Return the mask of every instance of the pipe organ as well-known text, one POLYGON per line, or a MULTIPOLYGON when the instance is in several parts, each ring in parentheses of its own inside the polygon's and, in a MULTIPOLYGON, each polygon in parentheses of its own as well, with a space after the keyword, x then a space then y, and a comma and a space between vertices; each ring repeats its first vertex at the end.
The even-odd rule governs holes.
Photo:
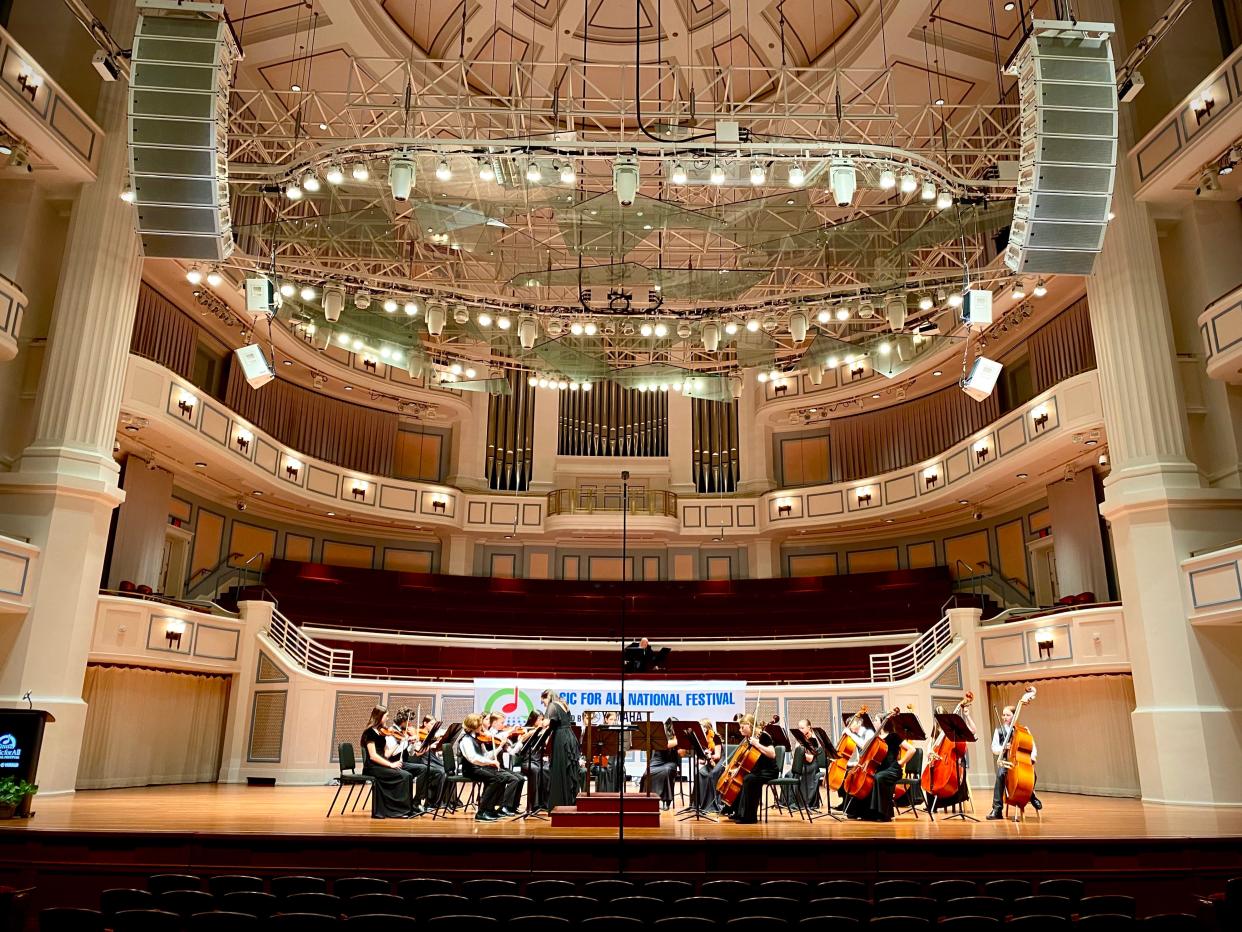
POLYGON ((663 391, 641 391, 624 388, 609 381, 594 384, 591 391, 560 391, 559 399, 558 455, 617 457, 645 457, 668 456, 668 394, 663 391))
POLYGON ((692 403, 692 469, 696 490, 701 493, 736 492, 739 476, 738 443, 738 403, 736 399, 724 402, 693 398, 692 403))
POLYGON ((524 373, 512 371, 508 375, 511 392, 506 395, 493 394, 489 396, 486 466, 489 488, 506 491, 526 491, 530 485, 533 460, 534 417, 536 390, 528 384, 524 373))

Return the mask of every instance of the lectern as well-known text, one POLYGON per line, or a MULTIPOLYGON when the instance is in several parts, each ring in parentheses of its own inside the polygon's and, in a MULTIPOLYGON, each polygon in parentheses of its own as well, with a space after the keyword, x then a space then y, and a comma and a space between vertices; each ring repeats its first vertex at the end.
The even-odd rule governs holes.
MULTIPOLYGON (((38 763, 46 724, 55 721, 54 715, 44 710, 34 709, 7 709, 0 709, 0 777, 10 777, 18 781, 37 783, 38 763)), ((26 818, 30 816, 31 797, 27 797, 18 807, 15 813, 15 817, 26 818)))

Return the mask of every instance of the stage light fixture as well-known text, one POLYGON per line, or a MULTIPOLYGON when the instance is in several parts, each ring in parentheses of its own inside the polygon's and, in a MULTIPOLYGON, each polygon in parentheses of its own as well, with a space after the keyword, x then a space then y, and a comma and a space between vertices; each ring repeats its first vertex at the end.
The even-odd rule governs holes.
POLYGON ((1015 282, 1012 287, 1010 294, 1011 300, 1020 301, 1026 297, 1026 292, 1021 282, 1015 282))
POLYGON ((452 171, 446 159, 442 158, 438 164, 435 173, 436 179, 444 183, 452 179, 452 171))
POLYGON ((352 164, 350 170, 351 177, 356 181, 364 182, 370 179, 370 169, 369 164, 365 159, 352 164))
POLYGON ((817 313, 816 318, 817 322, 821 324, 827 324, 831 319, 831 315, 827 308, 821 310, 817 313))
POLYGON ((561 166, 559 174, 559 179, 562 184, 571 185, 575 183, 576 179, 576 172, 572 162, 567 162, 561 166))
POLYGON ((929 294, 925 294, 920 296, 918 304, 919 308, 924 311, 929 310, 933 307, 933 297, 929 294))
POLYGON ((749 175, 750 181, 752 185, 757 186, 763 185, 766 179, 766 170, 762 163, 758 161, 754 161, 751 165, 749 175))
POLYGON ((837 310, 835 316, 838 321, 844 321, 848 320, 850 316, 850 312, 848 308, 842 307, 837 310))
POLYGON ((881 190, 893 190, 897 185, 897 180, 896 173, 891 169, 886 169, 881 172, 879 179, 879 186, 881 190))
POLYGON ((305 191, 313 193, 319 191, 321 186, 320 182, 316 174, 312 171, 307 171, 302 178, 301 184, 305 191))
POLYGON ((945 210, 952 206, 953 202, 953 197, 951 193, 947 191, 940 191, 936 198, 935 205, 937 210, 945 210))
POLYGON ((279 291, 282 296, 288 298, 292 297, 296 292, 295 286, 290 282, 285 281, 280 284, 279 291))
POLYGON ((597 334, 598 330, 597 324, 593 321, 587 321, 583 327, 584 333, 588 336, 593 336, 597 334))
POLYGON ((788 182, 791 187, 801 187, 805 182, 805 172, 799 163, 795 162, 789 170, 788 177, 788 182))
POLYGON ((509 330, 511 327, 511 321, 509 317, 505 316, 501 316, 497 318, 496 323, 497 327, 502 330, 509 330))
POLYGON ((857 171, 852 162, 842 157, 837 157, 831 161, 829 170, 830 186, 833 192, 835 204, 839 207, 846 207, 851 204, 857 189, 857 171))
POLYGON ((312 301, 316 296, 316 291, 311 285, 305 285, 300 290, 299 295, 302 301, 312 301))
POLYGON ((325 173, 325 180, 332 185, 338 185, 343 183, 345 177, 343 169, 340 165, 333 164, 329 166, 325 173))
POLYGON ((415 162, 403 153, 398 153, 391 158, 389 164, 389 185, 394 200, 404 202, 409 199, 415 180, 415 162))
POLYGON ((900 191, 904 194, 912 194, 918 187, 918 182, 916 177, 910 170, 902 173, 899 184, 900 191))
POLYGON ((131 185, 126 185, 122 190, 119 196, 121 200, 127 203, 133 203, 136 196, 135 192, 131 185))
POLYGON ((189 268, 185 274, 186 281, 193 285, 199 285, 203 279, 203 272, 196 266, 189 268))
POLYGON ((930 179, 923 182, 920 191, 920 199, 925 202, 930 202, 935 200, 937 192, 935 184, 930 179))
POLYGON ((682 163, 678 161, 673 164, 670 180, 674 185, 682 185, 686 184, 688 180, 688 176, 682 163))
POLYGON ((951 307, 956 308, 960 307, 963 303, 963 295, 959 292, 955 292, 950 294, 947 300, 947 304, 951 307))
POLYGON ((766 383, 768 380, 768 373, 763 371, 759 371, 756 376, 757 381, 761 383, 766 383))
POLYGON ((532 160, 528 163, 525 174, 526 180, 532 183, 539 183, 542 179, 542 173, 538 163, 532 160))
POLYGON ((657 338, 665 338, 668 333, 668 328, 666 324, 662 322, 659 322, 654 325, 654 336, 657 338))
POLYGON ((295 201, 300 200, 303 196, 302 188, 296 182, 290 182, 286 185, 284 193, 287 199, 295 201))
POLYGON ((403 309, 404 313, 408 316, 415 316, 419 310, 418 304, 412 300, 404 302, 403 309))
POLYGON ((493 320, 490 314, 485 311, 480 311, 477 316, 476 321, 481 328, 487 328, 491 326, 493 320))
POLYGON ((478 174, 480 180, 489 183, 495 181, 496 177, 495 171, 491 164, 490 160, 484 158, 479 165, 478 174))
POLYGON ((534 375, 530 375, 527 380, 528 386, 533 388, 538 385, 538 378, 534 375))
POLYGON ((639 331, 641 336, 646 337, 652 337, 654 331, 653 325, 648 322, 643 322, 640 326, 639 331))
POLYGON ((751 318, 746 321, 745 327, 748 332, 755 333, 760 329, 760 322, 758 318, 751 318))
POLYGON ((736 321, 732 320, 726 322, 723 329, 726 335, 733 336, 738 332, 739 327, 736 321))
POLYGON ((1034 287, 1032 292, 1035 298, 1040 298, 1047 296, 1047 288, 1045 283, 1041 278, 1034 287))
POLYGON ((709 175, 709 180, 711 184, 719 186, 724 184, 726 177, 725 172, 719 161, 713 161, 709 175))

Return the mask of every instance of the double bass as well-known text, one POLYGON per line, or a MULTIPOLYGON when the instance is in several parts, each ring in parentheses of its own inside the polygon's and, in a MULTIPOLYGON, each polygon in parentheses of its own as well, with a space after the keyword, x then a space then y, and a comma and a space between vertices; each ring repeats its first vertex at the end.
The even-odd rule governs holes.
MULTIPOLYGON (((716 790, 725 805, 733 807, 740 792, 743 781, 763 755, 747 740, 739 744, 731 756, 728 763, 716 784, 716 790)), ((779 723, 779 715, 774 715, 770 721, 763 726, 779 723)), ((757 735, 761 729, 756 721, 756 727, 752 732, 752 737, 757 735)))
POLYGON ((1021 816, 1032 797, 1035 783, 1035 769, 1032 754, 1035 744, 1031 731, 1018 722, 1022 708, 1036 697, 1036 688, 1028 685, 1022 697, 1016 704, 1010 726, 1010 735, 998 758, 997 766, 1006 768, 1005 805, 1018 807, 1021 816))
MULTIPOLYGON (((962 768, 961 764, 966 752, 965 742, 952 742, 941 730, 937 721, 929 743, 930 748, 920 780, 921 788, 927 796, 939 799, 951 799, 957 795, 961 786, 962 768)), ((974 695, 969 690, 954 708, 952 714, 959 715, 973 703, 974 695)))
POLYGON ((843 785, 845 793, 856 798, 867 798, 874 788, 876 774, 888 754, 888 747, 881 735, 890 719, 901 712, 898 706, 888 712, 877 726, 876 733, 860 753, 858 763, 848 771, 843 785))

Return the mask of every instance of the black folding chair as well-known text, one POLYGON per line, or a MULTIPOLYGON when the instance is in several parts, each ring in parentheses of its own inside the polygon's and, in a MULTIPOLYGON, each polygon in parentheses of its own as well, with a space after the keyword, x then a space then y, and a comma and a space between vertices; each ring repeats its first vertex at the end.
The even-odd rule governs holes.
POLYGON ((330 816, 343 787, 348 787, 347 795, 338 814, 344 814, 352 798, 353 804, 351 812, 356 810, 360 801, 364 802, 369 798, 374 781, 373 777, 356 772, 357 763, 352 742, 341 742, 338 747, 339 774, 335 781, 336 790, 325 817, 330 816), (364 788, 358 794, 358 798, 353 800, 355 789, 364 788))

